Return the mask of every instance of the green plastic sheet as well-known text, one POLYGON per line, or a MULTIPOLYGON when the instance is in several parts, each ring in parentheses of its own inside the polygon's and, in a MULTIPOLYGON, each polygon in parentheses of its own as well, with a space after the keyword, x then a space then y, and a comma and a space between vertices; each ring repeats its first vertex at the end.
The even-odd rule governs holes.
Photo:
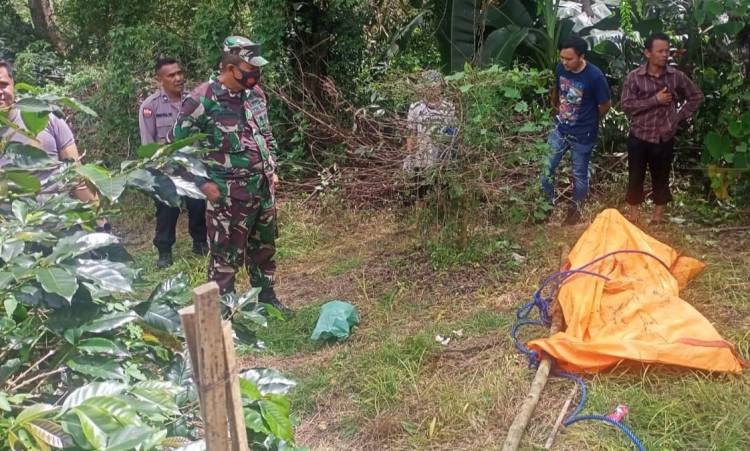
POLYGON ((356 307, 346 301, 334 300, 326 303, 322 306, 320 315, 315 328, 310 338, 315 341, 344 340, 350 336, 352 328, 359 323, 359 316, 356 307))

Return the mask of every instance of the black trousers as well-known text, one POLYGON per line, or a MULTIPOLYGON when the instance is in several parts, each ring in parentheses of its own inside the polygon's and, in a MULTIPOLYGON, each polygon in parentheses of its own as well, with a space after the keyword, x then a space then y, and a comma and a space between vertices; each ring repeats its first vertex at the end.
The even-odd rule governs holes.
MULTIPOLYGON (((176 225, 181 209, 176 207, 172 207, 155 199, 156 211, 156 230, 155 237, 153 241, 154 246, 161 251, 170 251, 176 240, 176 225)), ((183 197, 188 212, 189 224, 189 231, 194 243, 200 243, 205 244, 207 241, 206 218, 206 200, 183 197)))
POLYGON ((644 141, 631 134, 628 139, 628 163, 629 177, 626 202, 631 205, 640 205, 644 200, 644 184, 647 166, 651 175, 653 195, 655 205, 665 205, 672 200, 669 183, 673 153, 674 139, 665 142, 655 143, 644 141))

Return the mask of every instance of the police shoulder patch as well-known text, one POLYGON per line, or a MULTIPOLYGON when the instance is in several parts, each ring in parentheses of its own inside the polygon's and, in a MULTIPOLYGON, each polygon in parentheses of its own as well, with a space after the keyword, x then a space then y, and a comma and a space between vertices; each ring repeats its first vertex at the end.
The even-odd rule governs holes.
POLYGON ((153 115, 153 111, 152 110, 148 108, 144 108, 143 111, 143 115, 145 118, 149 118, 153 115))

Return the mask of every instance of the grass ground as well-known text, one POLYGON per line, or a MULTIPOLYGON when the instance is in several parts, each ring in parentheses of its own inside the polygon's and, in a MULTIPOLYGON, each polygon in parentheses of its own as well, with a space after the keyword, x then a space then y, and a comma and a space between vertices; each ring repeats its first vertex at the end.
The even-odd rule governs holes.
MULTIPOLYGON (((450 250, 423 247, 415 226, 391 212, 342 210, 321 214, 307 209, 294 202, 283 202, 280 212, 278 295, 298 313, 288 321, 273 321, 259 334, 268 351, 242 355, 242 365, 278 368, 300 382, 291 395, 298 420, 297 440, 313 449, 499 449, 518 406, 527 393, 533 373, 513 347, 509 334, 517 306, 533 292, 539 280, 557 267, 561 244, 572 245, 584 228, 562 228, 553 224, 489 231, 486 246, 497 250, 478 259, 450 256, 450 250), (350 339, 335 345, 317 345, 308 340, 323 302, 340 298, 356 305, 363 320, 350 339), (438 344, 434 336, 452 337, 447 345, 438 344)), ((586 412, 607 413, 620 403, 631 407, 628 422, 650 450, 750 450, 750 374, 726 375, 653 367, 632 370, 618 370, 587 378, 590 393, 586 412)), ((653 233, 658 238, 707 263, 706 271, 680 295, 700 310, 745 357, 750 356, 750 235, 746 232, 719 233, 703 230, 689 221, 681 225, 670 224, 653 233)), ((164 273, 154 270, 150 225, 137 232, 149 215, 141 211, 123 225, 150 281, 155 281, 178 271, 187 271, 195 284, 202 282, 205 261, 189 255, 189 241, 183 238, 176 251, 177 265, 164 273)), ((521 447, 540 450, 571 387, 570 381, 554 379, 548 385, 521 447)), ((555 449, 568 450, 594 449, 603 450, 627 449, 623 436, 602 423, 580 423, 565 430, 557 439, 555 449)))

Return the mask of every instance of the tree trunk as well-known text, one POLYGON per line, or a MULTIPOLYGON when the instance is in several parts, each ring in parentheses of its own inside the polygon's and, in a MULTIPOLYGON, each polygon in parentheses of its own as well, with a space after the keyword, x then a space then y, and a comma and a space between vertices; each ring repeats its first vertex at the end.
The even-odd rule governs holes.
POLYGON ((28 5, 33 25, 36 32, 48 40, 59 53, 64 53, 65 49, 64 43, 57 27, 54 19, 53 0, 29 0, 28 5))
POLYGON ((750 26, 746 26, 745 29, 740 32, 737 38, 739 48, 741 57, 740 61, 743 61, 742 68, 742 74, 746 82, 750 82, 750 26))

